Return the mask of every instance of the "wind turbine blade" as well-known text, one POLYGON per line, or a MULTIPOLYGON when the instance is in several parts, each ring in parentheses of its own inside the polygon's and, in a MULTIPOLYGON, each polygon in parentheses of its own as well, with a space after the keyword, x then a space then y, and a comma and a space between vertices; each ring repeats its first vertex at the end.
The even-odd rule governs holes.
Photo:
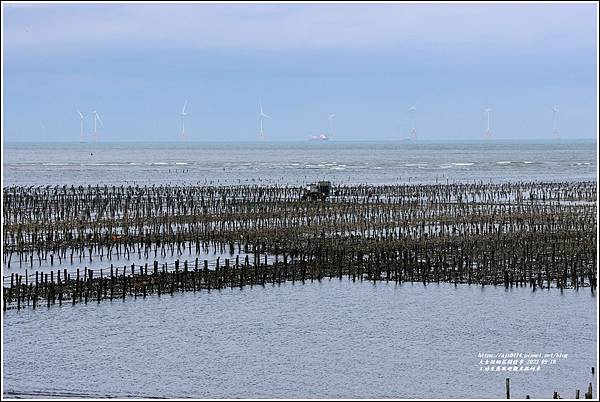
POLYGON ((269 119, 273 119, 271 117, 263 113, 262 115, 261 113, 261 116, 269 119))
POLYGON ((81 119, 85 118, 84 117, 82 113, 78 110, 77 109, 78 114, 79 114, 81 119))
POLYGON ((184 115, 185 115, 185 111, 187 104, 187 100, 186 100, 183 107, 181 114, 184 115))
POLYGON ((104 126, 102 120, 100 118, 99 114, 96 112, 95 114, 101 126, 104 128, 104 126))
POLYGON ((262 102, 260 101, 259 100, 260 115, 264 115, 262 106, 262 102))

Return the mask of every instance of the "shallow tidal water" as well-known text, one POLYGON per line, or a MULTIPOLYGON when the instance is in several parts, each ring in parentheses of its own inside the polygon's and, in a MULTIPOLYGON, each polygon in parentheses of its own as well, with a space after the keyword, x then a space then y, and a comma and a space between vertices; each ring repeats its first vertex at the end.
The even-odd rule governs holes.
MULTIPOLYGON (((65 397, 324 398, 505 398, 505 378, 510 377, 512 397, 550 398, 555 390, 563 397, 574 397, 577 387, 584 393, 596 362, 596 297, 587 289, 574 290, 514 288, 441 284, 400 284, 324 280, 320 282, 177 294, 82 305, 6 311, 3 315, 3 365, 4 397, 65 397), (568 356, 535 372, 482 372, 478 353, 562 353, 568 356)), ((596 141, 513 141, 346 143, 171 143, 3 144, 3 186, 20 185, 258 185, 303 185, 315 180, 331 180, 333 184, 368 184, 546 180, 559 181, 597 180, 596 141)), ((3 260, 3 275, 29 268, 14 261, 10 272, 3 260)), ((105 263, 96 260, 87 267, 106 267, 105 263)), ((29 271, 50 269, 34 263, 29 271)))
POLYGON ((597 179, 596 141, 592 140, 468 141, 310 142, 203 143, 199 142, 148 143, 9 143, 4 145, 3 164, 4 185, 141 185, 240 185, 271 184, 300 186, 316 180, 330 180, 334 184, 442 183, 483 181, 490 182, 545 180, 568 181, 597 179))
POLYGON ((510 377, 512 397, 550 398, 555 390, 565 397, 574 397, 576 387, 584 394, 596 359, 596 299, 589 289, 574 290, 515 288, 442 284, 378 283, 325 279, 321 281, 206 292, 192 292, 82 305, 6 311, 4 315, 4 396, 177 397, 212 398, 467 398, 471 397, 504 398, 505 378, 510 377), (554 365, 542 365, 540 372, 481 372, 479 353, 512 353, 568 353, 554 365))

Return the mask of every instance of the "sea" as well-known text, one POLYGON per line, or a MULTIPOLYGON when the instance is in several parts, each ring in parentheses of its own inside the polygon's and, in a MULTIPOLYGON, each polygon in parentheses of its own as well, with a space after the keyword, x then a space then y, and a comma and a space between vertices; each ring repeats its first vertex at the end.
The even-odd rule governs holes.
MULTIPOLYGON (((589 383, 597 384, 590 368, 597 368, 597 297, 589 288, 571 290, 443 284, 365 282, 329 278, 312 281, 177 294, 36 309, 8 310, 3 313, 3 397, 63 398, 67 397, 180 398, 505 398, 506 378, 510 379, 511 398, 551 398, 554 391, 572 399, 579 388, 582 397, 589 383)), ((527 181, 597 181, 597 143, 593 140, 532 141, 441 141, 224 143, 4 143, 2 186, 175 185, 303 185, 318 180, 329 180, 335 185, 353 184, 452 183, 527 181)), ((3 276, 25 269, 3 262, 3 276)))
POLYGON ((218 143, 14 143, 4 144, 3 163, 3 186, 20 185, 158 185, 237 185, 268 184, 300 186, 312 181, 324 179, 336 184, 365 184, 515 181, 548 180, 558 181, 595 180, 597 165, 595 140, 563 141, 477 141, 459 142, 423 141, 339 142, 333 141, 218 143))

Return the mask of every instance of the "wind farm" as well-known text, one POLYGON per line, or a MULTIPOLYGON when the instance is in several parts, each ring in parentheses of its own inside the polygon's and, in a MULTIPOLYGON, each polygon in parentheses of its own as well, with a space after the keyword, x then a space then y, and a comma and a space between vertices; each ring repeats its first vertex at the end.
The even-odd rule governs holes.
MULTIPOLYGON (((77 114, 79 117, 79 143, 87 142, 88 138, 95 142, 100 141, 100 128, 104 128, 103 122, 97 110, 92 110, 87 116, 91 116, 93 129, 90 133, 86 133, 85 126, 85 120, 86 116, 77 108, 77 114)), ((317 135, 312 135, 307 138, 312 141, 327 141, 334 138, 340 141, 344 140, 343 135, 340 137, 336 136, 335 129, 335 122, 336 114, 332 113, 327 113, 328 129, 317 135)), ((407 136, 399 136, 396 140, 401 140, 414 142, 418 140, 416 117, 417 109, 415 105, 408 107, 408 123, 409 127, 407 136)), ((185 100, 179 114, 181 127, 178 136, 182 142, 190 139, 196 141, 200 140, 205 141, 213 137, 192 137, 191 139, 186 131, 186 120, 188 117, 188 100, 185 100)), ((258 121, 259 125, 258 130, 258 140, 262 142, 267 141, 266 132, 266 120, 272 120, 271 116, 264 112, 262 101, 259 101, 258 121)), ((558 127, 558 116, 559 110, 557 106, 552 106, 552 133, 546 138, 557 140, 561 138, 558 127)), ((492 108, 484 107, 486 125, 484 131, 484 138, 488 140, 495 138, 492 128, 491 122, 492 108)), ((276 136, 270 135, 269 140, 281 140, 276 136)))
POLYGON ((80 126, 79 135, 79 142, 82 143, 88 142, 87 141, 88 136, 92 141, 96 142, 100 141, 100 137, 98 131, 98 125, 104 129, 104 125, 97 110, 91 111, 89 115, 92 116, 93 124, 93 131, 88 134, 85 133, 85 116, 78 108, 77 113, 79 117, 80 126))

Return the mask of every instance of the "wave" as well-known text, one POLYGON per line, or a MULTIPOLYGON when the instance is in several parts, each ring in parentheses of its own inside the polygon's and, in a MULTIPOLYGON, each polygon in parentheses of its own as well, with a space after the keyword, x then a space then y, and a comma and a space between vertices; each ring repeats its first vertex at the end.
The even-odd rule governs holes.
POLYGON ((126 166, 129 164, 125 163, 82 163, 81 166, 126 166))

